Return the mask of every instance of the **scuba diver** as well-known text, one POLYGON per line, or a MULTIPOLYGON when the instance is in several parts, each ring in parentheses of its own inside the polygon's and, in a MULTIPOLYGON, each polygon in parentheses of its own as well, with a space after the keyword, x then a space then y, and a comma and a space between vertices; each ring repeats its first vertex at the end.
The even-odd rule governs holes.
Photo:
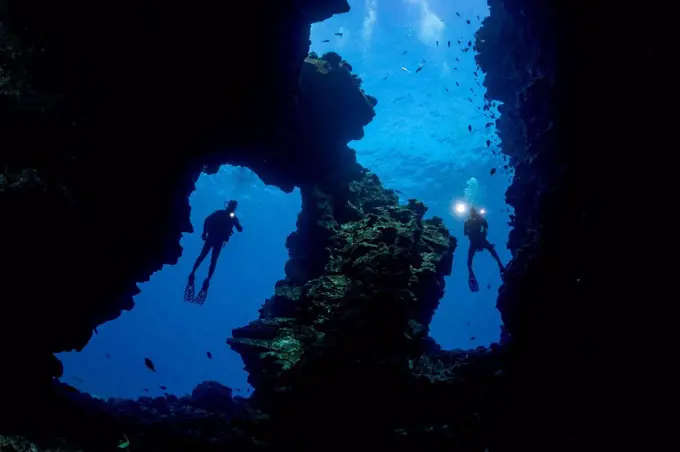
POLYGON ((189 277, 184 296, 185 301, 203 304, 206 300, 209 284, 215 270, 218 258, 223 247, 233 233, 234 226, 241 233, 243 229, 238 219, 235 215, 235 211, 238 203, 234 199, 225 203, 225 209, 221 209, 214 212, 205 218, 202 237, 205 242, 203 247, 194 265, 189 277), (207 278, 204 280, 203 285, 198 295, 194 299, 194 289, 195 273, 207 255, 212 250, 210 265, 207 278))
POLYGON ((487 239, 488 223, 477 211, 474 207, 471 207, 469 216, 464 225, 464 234, 469 238, 470 244, 468 254, 467 263, 469 274, 469 287, 472 292, 479 292, 479 287, 472 268, 473 257, 477 251, 488 250, 498 264, 502 279, 504 276, 505 269, 493 245, 487 239))

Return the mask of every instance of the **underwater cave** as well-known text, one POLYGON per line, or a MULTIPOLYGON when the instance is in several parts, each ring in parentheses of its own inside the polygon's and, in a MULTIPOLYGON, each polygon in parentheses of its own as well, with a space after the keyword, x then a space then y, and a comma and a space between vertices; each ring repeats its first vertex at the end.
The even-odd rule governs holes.
MULTIPOLYGON (((177 264, 165 266, 140 287, 141 292, 135 298, 135 307, 116 320, 102 324, 82 351, 57 354, 64 365, 63 381, 100 399, 113 397, 135 399, 142 396, 155 397, 171 394, 180 396, 188 394, 202 381, 217 381, 233 389, 235 394, 245 396, 250 392, 241 358, 225 345, 225 333, 257 317, 263 300, 269 297, 276 281, 284 276, 284 265, 287 259, 286 238, 294 229, 300 206, 299 190, 287 194, 266 185, 248 168, 224 165, 213 175, 202 174, 196 184, 196 190, 190 195, 191 221, 196 233, 184 235, 180 243, 184 251, 177 264), (244 230, 221 250, 213 280, 204 306, 182 302, 187 278, 203 244, 200 237, 204 219, 215 210, 222 209, 226 199, 240 200, 237 213, 244 230), (150 358, 157 370, 153 373, 143 364, 146 357, 150 358)), ((206 276, 210 261, 209 254, 197 272, 197 288, 206 276)))
MULTIPOLYGON (((597 125, 595 115, 576 108, 591 93, 583 89, 580 61, 597 65, 599 55, 577 46, 597 32, 579 16, 580 3, 492 0, 488 2, 303 0, 244 6, 240 14, 254 19, 248 40, 223 22, 235 12, 218 5, 174 9, 143 2, 130 9, 75 0, 58 4, 29 0, 0 0, 0 206, 5 268, 0 309, 0 354, 3 358, 0 450, 102 450, 342 450, 359 445, 396 450, 583 450, 591 441, 593 414, 582 412, 596 386, 580 366, 595 370, 583 308, 597 305, 596 261, 581 258, 593 245, 592 196, 598 183, 597 163, 580 144, 597 125), (205 305, 182 301, 187 275, 200 248, 202 219, 231 199, 236 199, 243 229, 223 248, 205 305), (472 204, 486 211, 490 235, 506 267, 502 281, 487 252, 474 257, 480 292, 470 293, 465 266, 467 247, 461 216, 472 204)), ((202 281, 209 258, 196 276, 202 281)))

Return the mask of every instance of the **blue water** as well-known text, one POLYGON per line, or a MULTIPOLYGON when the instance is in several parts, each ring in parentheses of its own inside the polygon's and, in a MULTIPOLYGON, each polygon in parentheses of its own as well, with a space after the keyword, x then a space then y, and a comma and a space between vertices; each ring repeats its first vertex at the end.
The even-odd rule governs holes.
MULTIPOLYGON (((474 62, 474 50, 462 52, 489 12, 484 0, 350 0, 352 11, 312 26, 312 51, 320 54, 333 49, 349 62, 362 79, 365 91, 378 99, 375 119, 366 127, 364 139, 351 143, 361 164, 376 172, 386 186, 402 191, 403 199, 418 198, 429 206, 428 216, 439 215, 459 241, 452 274, 447 280, 446 293, 431 325, 431 336, 445 348, 470 348, 498 341, 501 321, 495 305, 500 279, 496 265, 487 252, 475 256, 475 270, 481 291, 471 294, 467 284, 466 256, 468 245, 462 231, 464 217, 456 215, 451 204, 469 199, 486 209, 490 237, 505 264, 511 259, 506 247, 509 210, 503 197, 511 176, 499 169, 504 163, 491 152, 498 142, 492 122, 482 111, 484 89, 475 82, 475 70, 482 85, 483 75, 474 62), (500 170, 491 177, 490 169, 496 167, 500 170), (414 72, 424 62, 421 72, 414 72)), ((283 277, 286 258, 285 237, 293 231, 301 204, 299 191, 288 194, 264 185, 251 171, 241 168, 223 167, 217 175, 202 175, 191 198, 191 220, 196 232, 182 237, 183 255, 177 265, 165 267, 142 286, 134 309, 116 320, 102 325, 84 351, 58 354, 65 366, 63 380, 96 396, 135 398, 144 395, 158 396, 166 392, 183 396, 204 380, 217 380, 247 396, 248 386, 240 357, 224 343, 232 329, 255 319, 264 300, 272 295, 274 283, 283 277), (238 214, 245 231, 235 234, 221 255, 206 304, 200 307, 182 301, 186 278, 202 246, 201 231, 203 219, 229 199, 239 200, 238 214), (144 366, 144 357, 150 357, 158 369, 154 374, 144 366)), ((197 272, 197 287, 206 275, 209 257, 197 272)))

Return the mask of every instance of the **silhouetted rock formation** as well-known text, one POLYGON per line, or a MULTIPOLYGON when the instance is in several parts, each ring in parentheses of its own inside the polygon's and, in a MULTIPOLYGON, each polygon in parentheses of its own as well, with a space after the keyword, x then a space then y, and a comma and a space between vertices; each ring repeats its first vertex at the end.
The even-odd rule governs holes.
MULTIPOLYGON (((620 95, 597 85, 592 76, 608 81, 610 55, 620 51, 617 44, 603 45, 613 39, 611 23, 629 23, 618 19, 608 6, 582 2, 552 1, 490 0, 491 13, 477 34, 478 63, 486 74, 487 99, 503 102, 497 125, 503 149, 515 170, 515 178, 505 197, 515 211, 508 245, 513 255, 497 304, 503 318, 509 355, 507 372, 513 376, 498 410, 503 421, 496 435, 503 450, 541 450, 549 444, 566 451, 596 448, 593 441, 602 431, 602 407, 595 408, 595 400, 603 400, 603 392, 595 376, 612 353, 609 346, 596 353, 600 333, 611 321, 609 312, 600 325, 597 320, 604 298, 615 299, 616 282, 606 282, 605 274, 613 262, 605 257, 620 243, 612 237, 615 227, 602 226, 605 186, 611 183, 618 157, 608 156, 606 149, 619 149, 608 141, 616 135, 604 133, 603 114, 592 104, 602 105, 620 95)), ((622 110, 627 117, 633 109, 625 104, 622 110)), ((611 79, 625 77, 614 72, 611 79)), ((608 437, 604 447, 612 448, 608 437)))
POLYGON ((334 185, 330 190, 322 185, 302 186, 302 207, 296 231, 288 237, 290 259, 286 265, 286 279, 276 283, 275 295, 262 306, 260 319, 234 331, 229 344, 242 355, 251 384, 255 387, 254 401, 272 414, 278 441, 291 448, 310 447, 323 438, 334 437, 335 441, 323 448, 345 447, 357 441, 388 440, 396 427, 409 427, 405 415, 412 410, 416 380, 411 371, 424 352, 429 324, 444 288, 444 276, 450 274, 456 242, 438 218, 423 221, 426 207, 413 199, 407 206, 400 206, 393 191, 383 189, 376 175, 363 171, 345 187, 334 185))
MULTIPOLYGON (((61 4, 34 0, 0 1, 0 108, 2 145, 0 187, 3 260, 13 263, 4 272, 0 318, 13 328, 0 328, 0 352, 19 372, 8 376, 17 384, 32 381, 45 385, 62 370, 51 353, 85 347, 96 326, 132 308, 137 286, 165 264, 175 264, 181 253, 180 234, 190 231, 188 197, 201 170, 229 163, 249 166, 269 182, 289 191, 305 177, 324 174, 324 169, 354 158, 342 148, 326 147, 324 156, 305 143, 319 137, 312 127, 323 125, 323 116, 306 125, 296 122, 296 102, 310 103, 298 84, 308 51, 310 22, 349 10, 345 0, 269 2, 265 9, 255 1, 238 8, 238 15, 253 19, 247 46, 242 43, 242 28, 229 23, 237 11, 230 6, 207 5, 177 9, 152 2, 119 3, 103 10, 86 1, 74 0, 61 4), (307 140, 297 140, 300 128, 309 127, 307 140)), ((317 78, 335 90, 350 89, 333 104, 317 107, 318 113, 332 113, 326 120, 337 123, 337 133, 324 140, 359 138, 374 112, 347 70, 326 71, 324 78, 307 68, 302 85, 326 101, 332 93, 319 91, 317 78)))

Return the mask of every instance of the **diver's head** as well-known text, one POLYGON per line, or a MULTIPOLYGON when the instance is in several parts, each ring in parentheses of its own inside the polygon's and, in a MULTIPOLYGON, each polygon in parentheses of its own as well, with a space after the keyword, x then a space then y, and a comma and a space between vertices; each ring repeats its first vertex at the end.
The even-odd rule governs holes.
POLYGON ((470 212, 469 214, 471 218, 475 218, 479 216, 478 212, 477 211, 474 207, 470 207, 470 212))
POLYGON ((225 202, 225 209, 230 212, 235 212, 236 209, 238 204, 236 200, 231 200, 227 202, 225 202))

